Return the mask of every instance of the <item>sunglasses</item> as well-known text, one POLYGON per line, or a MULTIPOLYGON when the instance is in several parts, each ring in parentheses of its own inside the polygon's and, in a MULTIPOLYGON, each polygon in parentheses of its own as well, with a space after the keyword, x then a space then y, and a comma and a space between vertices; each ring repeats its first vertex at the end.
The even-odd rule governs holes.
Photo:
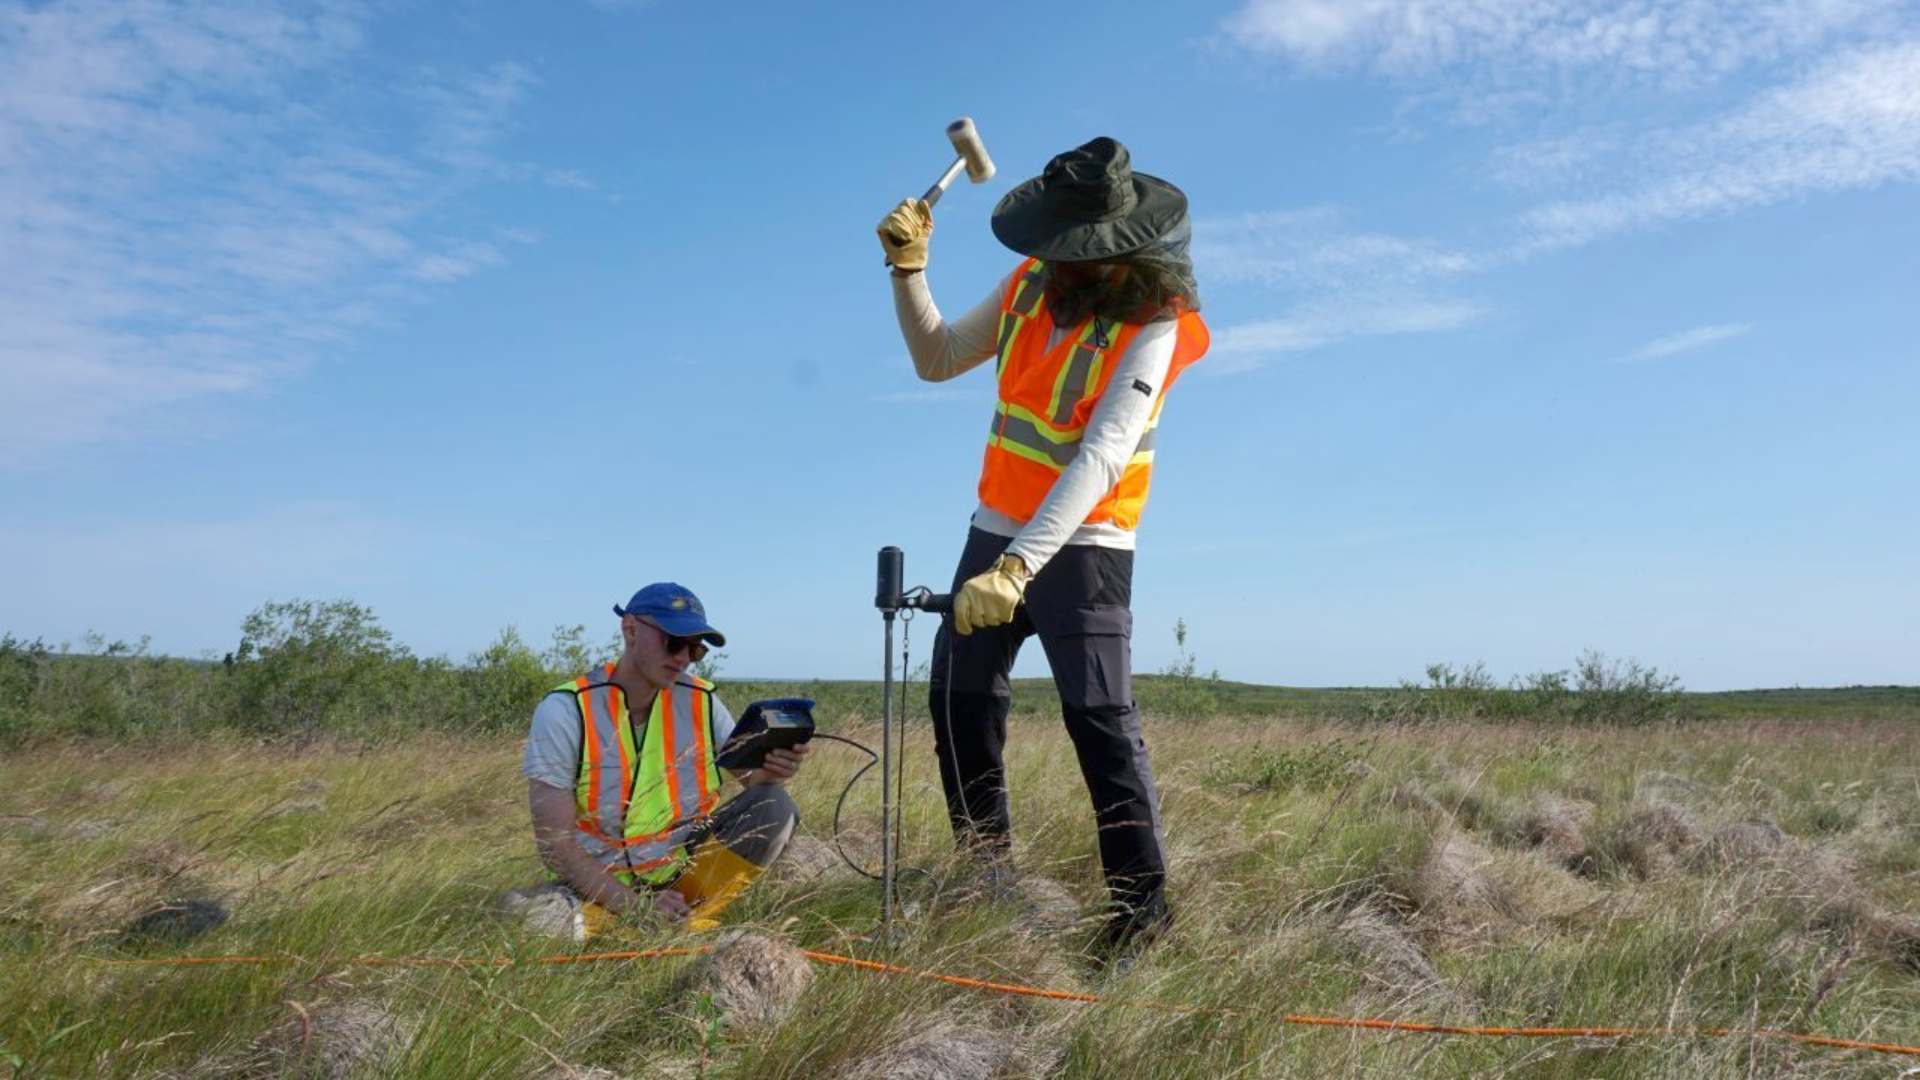
POLYGON ((662 637, 665 650, 669 656, 685 651, 691 660, 696 662, 704 658, 709 650, 709 646, 702 638, 695 636, 682 636, 669 634, 657 625, 645 619, 637 620, 651 628, 662 637))

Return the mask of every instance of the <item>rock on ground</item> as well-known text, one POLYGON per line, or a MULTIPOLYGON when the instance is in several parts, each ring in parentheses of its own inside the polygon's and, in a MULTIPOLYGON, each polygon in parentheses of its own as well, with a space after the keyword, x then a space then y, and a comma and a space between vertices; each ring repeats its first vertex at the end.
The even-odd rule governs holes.
POLYGON ((1470 1017, 1475 1013, 1472 1002, 1439 974, 1411 934, 1388 916, 1364 906, 1344 913, 1332 931, 1335 939, 1361 962, 1369 981, 1390 1002, 1440 1010, 1470 1017))
POLYGON ((333 1079, 369 1075, 396 1075, 417 1030, 378 1002, 361 999, 295 1007, 296 1016, 271 1030, 258 1044, 260 1055, 276 1075, 333 1079))
POLYGON ((1567 917, 1595 903, 1600 895, 1593 885, 1535 851, 1491 850, 1462 832, 1445 832, 1436 837, 1406 882, 1405 891, 1418 910, 1416 925, 1429 929, 1504 936, 1544 920, 1567 917))
POLYGON ((121 944, 131 946, 150 944, 178 945, 194 939, 225 923, 229 916, 227 909, 214 900, 194 899, 166 903, 149 911, 132 921, 121 933, 121 944))
POLYGON ((528 931, 577 944, 585 940, 585 927, 580 900, 566 887, 555 882, 522 889, 512 890, 502 895, 496 903, 497 910, 505 918, 519 920, 528 931))
POLYGON ((1031 934, 1048 935, 1064 933, 1076 929, 1081 919, 1080 902, 1059 882, 1042 875, 1020 875, 1014 888, 1015 899, 1022 911, 1022 928, 1031 934))
POLYGON ((813 972, 807 959, 793 946, 762 933, 745 931, 723 938, 709 954, 702 956, 682 979, 682 993, 705 994, 733 1025, 777 1025, 791 1012, 811 983, 813 972))
POLYGON ((1789 838, 1772 820, 1756 819, 1730 824, 1716 830, 1690 860, 1701 867, 1718 866, 1745 866, 1780 854, 1789 845, 1789 838))
POLYGON ((929 1022, 897 1025, 892 1036, 878 1051, 845 1067, 839 1075, 849 1080, 986 1080, 992 1077, 1031 1072, 1027 1048, 1017 1033, 942 1017, 929 1022))
POLYGON ((858 875, 840 856, 829 842, 797 833, 792 836, 783 852, 769 869, 776 880, 798 883, 810 883, 857 879, 858 875))

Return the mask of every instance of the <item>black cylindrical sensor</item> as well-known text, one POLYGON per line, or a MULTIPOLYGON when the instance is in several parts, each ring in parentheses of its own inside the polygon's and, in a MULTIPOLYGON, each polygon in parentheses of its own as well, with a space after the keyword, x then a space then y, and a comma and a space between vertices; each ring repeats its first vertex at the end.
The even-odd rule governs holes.
POLYGON ((904 577, 904 557, 902 549, 889 545, 878 551, 875 606, 883 611, 897 611, 902 605, 902 593, 904 577))

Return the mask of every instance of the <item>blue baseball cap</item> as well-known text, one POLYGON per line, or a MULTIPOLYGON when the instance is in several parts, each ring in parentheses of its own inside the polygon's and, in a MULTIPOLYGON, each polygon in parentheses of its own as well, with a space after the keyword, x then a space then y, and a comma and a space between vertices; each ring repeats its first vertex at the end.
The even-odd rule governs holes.
POLYGON ((670 635, 681 637, 699 637, 717 646, 725 646, 725 637, 708 623, 703 605, 691 591, 676 583, 658 582, 647 586, 636 592, 624 607, 617 604, 613 606, 614 613, 621 616, 632 615, 648 620, 670 635))

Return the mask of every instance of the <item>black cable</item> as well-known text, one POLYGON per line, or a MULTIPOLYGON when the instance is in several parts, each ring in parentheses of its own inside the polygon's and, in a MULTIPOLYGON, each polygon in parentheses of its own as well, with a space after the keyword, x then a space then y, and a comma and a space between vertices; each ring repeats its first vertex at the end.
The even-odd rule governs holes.
POLYGON ((860 779, 879 762, 879 755, 865 745, 846 737, 816 731, 814 738, 831 740, 847 744, 866 754, 869 760, 854 773, 837 799, 831 826, 832 846, 848 867, 857 873, 871 880, 881 880, 881 876, 867 871, 852 860, 845 851, 841 843, 840 830, 840 821, 845 802, 860 779))
MULTIPOLYGON (((865 870, 847 854, 841 841, 841 821, 845 804, 859 780, 880 761, 880 756, 866 745, 846 737, 817 731, 814 737, 844 743, 866 754, 869 760, 850 777, 836 801, 831 827, 832 847, 849 868, 869 880, 882 881, 881 875, 865 870)), ((904 670, 900 692, 900 713, 902 724, 900 747, 904 764, 904 728, 911 676, 910 659, 910 634, 905 624, 911 621, 914 607, 904 608, 907 617, 902 619, 903 649, 902 662, 904 670)), ((893 824, 895 835, 895 852, 899 853, 904 813, 904 766, 896 771, 896 816, 893 824)), ((921 585, 902 594, 908 599, 922 599, 933 595, 929 588, 921 585)), ((953 645, 950 632, 946 641, 947 665, 951 669, 953 645)), ((951 671, 945 687, 947 712, 951 710, 951 671)), ((897 868, 896 872, 930 873, 920 868, 897 868)), ((947 718, 948 742, 951 746, 951 718, 947 718)))

